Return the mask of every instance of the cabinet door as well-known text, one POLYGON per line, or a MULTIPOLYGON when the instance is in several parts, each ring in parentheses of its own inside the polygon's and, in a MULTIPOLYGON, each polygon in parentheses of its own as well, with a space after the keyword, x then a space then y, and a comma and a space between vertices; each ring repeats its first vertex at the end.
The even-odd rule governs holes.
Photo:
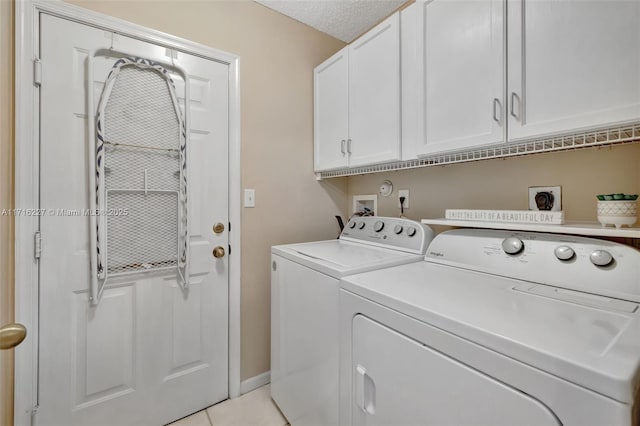
POLYGON ((508 95, 510 112, 508 125, 509 141, 597 127, 637 120, 640 116, 640 19, 640 1, 595 1, 573 0, 560 1, 508 0, 508 95))
POLYGON ((348 157, 346 151, 346 141, 348 137, 348 73, 349 53, 346 47, 314 69, 314 171, 348 167, 348 157))
POLYGON ((401 151, 403 161, 415 159, 416 157, 417 135, 419 119, 418 112, 418 90, 416 90, 418 78, 417 61, 417 5, 414 3, 400 11, 401 68, 401 151))
POLYGON ((438 0, 419 0, 418 35, 418 77, 419 100, 418 152, 419 156, 503 142, 505 138, 504 100, 505 70, 504 50, 505 40, 504 28, 505 0, 466 0, 460 1, 438 0))
POLYGON ((395 13, 349 46, 349 102, 350 166, 357 166, 392 161, 400 159, 400 59, 399 14, 395 13))

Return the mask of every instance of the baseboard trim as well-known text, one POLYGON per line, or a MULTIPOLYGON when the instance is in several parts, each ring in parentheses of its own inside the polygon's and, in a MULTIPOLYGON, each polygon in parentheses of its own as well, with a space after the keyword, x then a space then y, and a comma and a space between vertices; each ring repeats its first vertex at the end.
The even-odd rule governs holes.
POLYGON ((240 393, 244 394, 254 390, 260 387, 270 383, 270 371, 268 371, 263 373, 242 381, 240 385, 240 393))

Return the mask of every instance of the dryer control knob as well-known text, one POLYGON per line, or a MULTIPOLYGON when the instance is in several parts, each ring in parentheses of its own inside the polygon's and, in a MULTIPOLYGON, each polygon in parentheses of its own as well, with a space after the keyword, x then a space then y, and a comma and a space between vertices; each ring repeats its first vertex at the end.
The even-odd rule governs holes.
POLYGON ((350 221, 348 225, 350 229, 354 229, 356 225, 356 221, 354 220, 352 221, 350 221))
POLYGON ((374 227, 375 232, 379 232, 383 230, 384 226, 384 222, 380 221, 376 221, 378 222, 375 222, 374 227))
POLYGON ((613 258, 611 254, 604 250, 595 250, 590 254, 590 259, 593 264, 597 266, 607 266, 613 262, 613 258))
POLYGON ((505 253, 512 255, 516 255, 522 251, 524 247, 524 244, 522 240, 516 237, 509 237, 504 239, 502 243, 502 247, 505 253))
POLYGON ((394 233, 399 235, 400 234, 402 233, 403 229, 404 228, 400 225, 396 225, 394 228, 394 233))
POLYGON ((571 247, 567 246, 558 246, 554 251, 556 258, 562 261, 566 261, 570 260, 575 256, 575 252, 574 251, 571 247))
POLYGON ((406 231, 408 236, 411 237, 415 236, 417 231, 415 227, 411 226, 409 227, 408 227, 406 231))
POLYGON ((364 229, 365 225, 365 224, 364 220, 362 223, 361 221, 358 225, 358 229, 362 229, 360 230, 364 229))

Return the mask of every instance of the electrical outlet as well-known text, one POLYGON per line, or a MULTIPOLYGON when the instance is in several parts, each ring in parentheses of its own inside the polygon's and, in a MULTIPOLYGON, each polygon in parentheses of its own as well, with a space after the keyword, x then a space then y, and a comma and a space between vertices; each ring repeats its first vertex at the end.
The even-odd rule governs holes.
POLYGON ((537 187, 528 187, 529 210, 534 210, 561 211, 562 207, 561 186, 537 186, 537 187))
POLYGON ((404 204, 404 209, 408 209, 409 207, 409 190, 407 189, 402 189, 398 191, 398 196, 397 205, 398 209, 401 208, 400 199, 400 197, 405 197, 404 204))
POLYGON ((247 208, 251 208, 255 207, 255 190, 253 189, 245 189, 244 192, 244 207, 247 208))

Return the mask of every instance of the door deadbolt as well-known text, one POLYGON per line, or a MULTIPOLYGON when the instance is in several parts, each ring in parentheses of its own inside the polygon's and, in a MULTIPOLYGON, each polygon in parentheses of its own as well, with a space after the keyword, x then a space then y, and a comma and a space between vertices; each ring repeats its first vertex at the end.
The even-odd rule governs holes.
POLYGON ((225 228, 224 224, 222 223, 216 223, 213 227, 213 229, 214 233, 218 234, 223 232, 225 228))
POLYGON ((216 258, 220 258, 224 257, 225 253, 224 247, 218 246, 213 249, 213 256, 216 258))

